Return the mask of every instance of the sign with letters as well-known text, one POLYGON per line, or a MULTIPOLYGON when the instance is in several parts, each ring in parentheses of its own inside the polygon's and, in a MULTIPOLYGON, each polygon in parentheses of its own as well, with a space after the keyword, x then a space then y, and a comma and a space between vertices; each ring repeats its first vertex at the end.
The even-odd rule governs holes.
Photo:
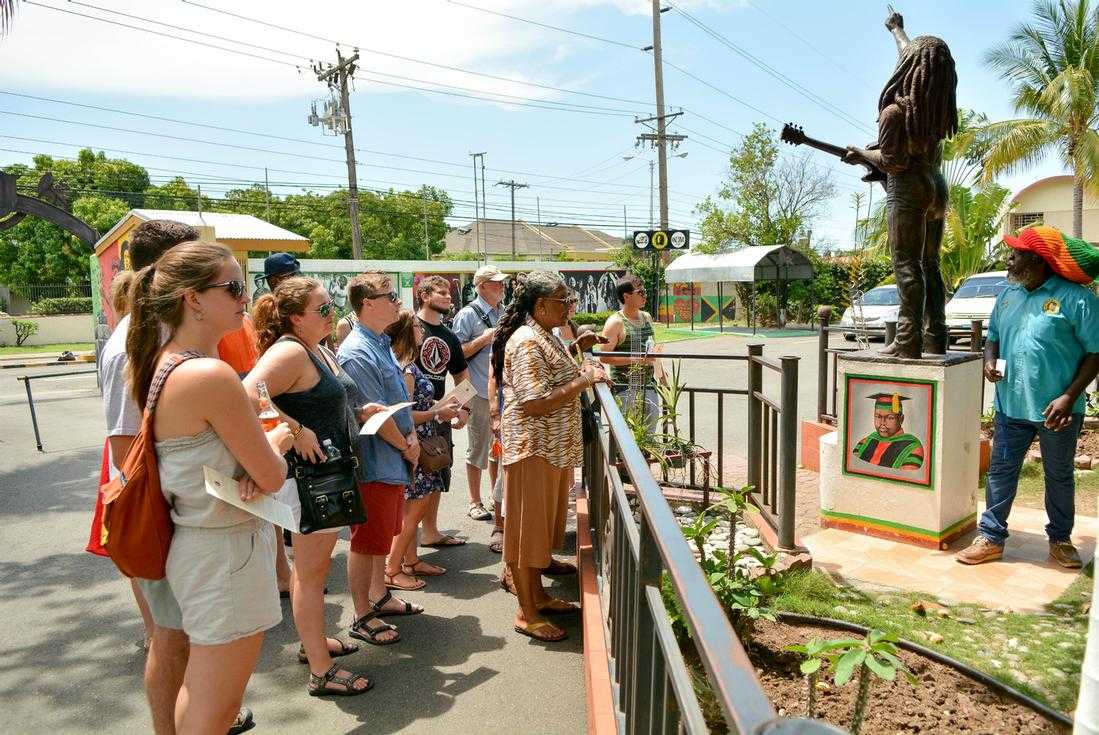
POLYGON ((660 252, 667 250, 685 250, 689 248, 689 230, 670 229, 666 230, 639 230, 633 232, 633 242, 635 249, 660 252))

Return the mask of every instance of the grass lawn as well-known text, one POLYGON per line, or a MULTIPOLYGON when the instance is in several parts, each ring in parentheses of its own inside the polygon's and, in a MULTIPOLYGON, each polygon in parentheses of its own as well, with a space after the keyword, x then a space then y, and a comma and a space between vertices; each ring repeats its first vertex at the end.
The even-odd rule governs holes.
POLYGON ((672 327, 667 327, 659 323, 653 323, 654 334, 654 338, 657 343, 666 343, 684 340, 699 339, 704 339, 721 335, 717 332, 693 331, 688 328, 672 327))
MULTIPOLYGON (((774 603, 779 610, 843 620, 896 633, 900 637, 936 650, 965 663, 1066 712, 1075 708, 1088 627, 1087 603, 1091 600, 1093 567, 1089 565, 1063 595, 1042 613, 1014 613, 961 604, 949 607, 950 617, 940 617, 930 612, 925 618, 912 610, 912 603, 930 596, 903 592, 873 593, 838 584, 828 575, 818 572, 797 573, 789 577, 784 593, 774 603)), ((836 631, 832 638, 850 637, 846 632, 836 631)))
POLYGON ((11 346, 0 346, 0 356, 43 353, 58 354, 64 351, 81 352, 90 351, 94 350, 94 343, 56 343, 58 344, 11 346))

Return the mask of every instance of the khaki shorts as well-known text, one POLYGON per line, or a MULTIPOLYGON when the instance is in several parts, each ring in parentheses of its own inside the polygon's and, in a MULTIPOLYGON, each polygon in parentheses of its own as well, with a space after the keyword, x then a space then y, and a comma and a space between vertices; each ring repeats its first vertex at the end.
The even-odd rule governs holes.
POLYGON ((484 470, 487 469, 491 450, 494 439, 491 429, 491 419, 488 400, 475 395, 469 402, 470 416, 466 427, 467 431, 468 444, 466 456, 466 463, 484 470))
POLYGON ((270 522, 256 520, 225 528, 199 528, 176 525, 167 562, 167 580, 182 613, 182 630, 189 636, 191 644, 212 646, 231 642, 274 627, 282 618, 275 573, 275 537, 270 522))

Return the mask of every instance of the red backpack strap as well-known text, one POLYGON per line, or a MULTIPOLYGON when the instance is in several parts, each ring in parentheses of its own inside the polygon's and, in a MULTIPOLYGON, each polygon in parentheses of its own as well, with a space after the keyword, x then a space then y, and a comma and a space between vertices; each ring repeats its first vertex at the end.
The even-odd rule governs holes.
POLYGON ((166 380, 173 370, 181 364, 189 359, 205 357, 202 353, 195 351, 186 351, 171 355, 156 374, 152 380, 147 398, 146 409, 146 414, 152 414, 155 408, 166 380))

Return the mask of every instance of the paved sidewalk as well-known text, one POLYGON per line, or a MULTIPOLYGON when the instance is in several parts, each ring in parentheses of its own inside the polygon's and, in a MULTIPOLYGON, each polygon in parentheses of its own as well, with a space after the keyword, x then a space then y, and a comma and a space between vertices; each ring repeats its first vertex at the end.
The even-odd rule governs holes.
MULTIPOLYGON (((46 401, 40 413, 47 453, 36 453, 24 405, 0 403, 0 421, 9 428, 0 437, 6 461, 0 480, 0 689, 6 732, 148 733, 149 721, 142 688, 143 656, 133 644, 141 638, 140 623, 128 587, 108 561, 84 553, 103 440, 98 395, 46 401)), ((297 641, 285 602, 283 623, 269 633, 244 701, 257 712, 257 733, 458 733, 462 735, 526 732, 576 734, 587 729, 579 620, 567 622, 570 641, 550 648, 513 633, 514 599, 495 586, 499 557, 486 549, 491 524, 465 517, 464 432, 457 432, 458 470, 453 489, 443 500, 443 523, 469 537, 471 543, 459 549, 425 550, 424 558, 448 567, 448 574, 408 598, 428 608, 423 616, 393 619, 406 639, 396 646, 364 650, 340 662, 375 677, 376 690, 357 698, 318 699, 306 696, 306 668, 296 662, 297 641)), ((352 615, 345 576, 347 541, 339 541, 325 605, 330 632, 343 635, 352 615)), ((579 599, 574 577, 553 581, 554 593, 573 600, 579 599)))

